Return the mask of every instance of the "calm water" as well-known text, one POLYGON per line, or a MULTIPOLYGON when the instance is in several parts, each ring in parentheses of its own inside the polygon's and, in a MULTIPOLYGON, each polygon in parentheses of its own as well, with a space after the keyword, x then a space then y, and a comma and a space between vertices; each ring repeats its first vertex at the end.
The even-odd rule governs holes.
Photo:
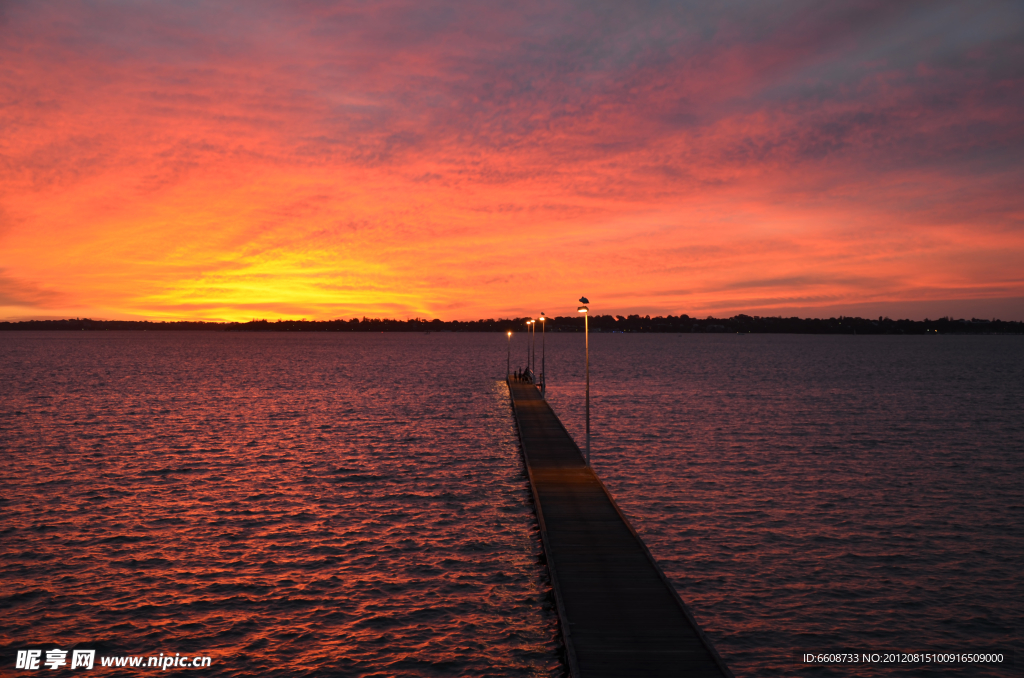
MULTIPOLYGON (((12 668, 15 651, 27 647, 96 648, 100 655, 210 654, 215 663, 201 675, 562 676, 557 628, 504 384, 506 345, 504 335, 352 335, 100 333, 0 333, 0 451, 5 465, 0 488, 0 672, 12 668)), ((699 335, 593 335, 593 449, 596 468, 737 675, 930 675, 921 669, 801 670, 796 653, 823 651, 967 651, 1021 648, 1024 533, 1024 341, 1021 337, 842 337, 699 335)), ((582 442, 582 336, 548 337, 549 401, 582 442)), ((935 675, 1011 675, 1011 669, 936 670, 935 675)), ((516 336, 513 365, 524 363, 525 345, 516 336)))

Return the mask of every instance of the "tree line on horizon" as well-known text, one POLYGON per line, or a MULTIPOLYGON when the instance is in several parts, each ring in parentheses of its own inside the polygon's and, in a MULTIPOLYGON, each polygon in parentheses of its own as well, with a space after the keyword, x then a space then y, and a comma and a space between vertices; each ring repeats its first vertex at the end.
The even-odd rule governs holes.
MULTIPOLYGON (((777 333, 812 334, 1024 334, 1024 322, 973 318, 969 320, 947 317, 917 321, 906 319, 894 320, 887 317, 872 319, 844 316, 825 319, 771 316, 766 317, 741 314, 727 318, 693 318, 684 314, 679 316, 595 315, 589 318, 590 331, 601 333, 777 333)), ((485 332, 526 331, 526 318, 481 319, 474 321, 447 321, 415 318, 407 320, 370 318, 359 318, 316 321, 306 320, 253 320, 246 322, 92 320, 87 318, 0 322, 0 331, 34 331, 45 330, 80 331, 197 331, 246 332, 485 332)), ((546 332, 583 332, 584 324, 583 316, 558 316, 547 319, 546 332)))

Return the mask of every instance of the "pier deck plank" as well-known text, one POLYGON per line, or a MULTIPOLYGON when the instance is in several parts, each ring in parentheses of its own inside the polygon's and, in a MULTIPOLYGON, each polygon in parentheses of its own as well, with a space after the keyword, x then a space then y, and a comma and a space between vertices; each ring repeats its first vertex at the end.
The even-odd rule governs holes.
POLYGON ((732 676, 638 536, 591 469, 587 467, 579 449, 534 385, 510 381, 509 388, 535 502, 547 562, 556 598, 569 667, 574 678, 685 677, 712 677, 732 676))

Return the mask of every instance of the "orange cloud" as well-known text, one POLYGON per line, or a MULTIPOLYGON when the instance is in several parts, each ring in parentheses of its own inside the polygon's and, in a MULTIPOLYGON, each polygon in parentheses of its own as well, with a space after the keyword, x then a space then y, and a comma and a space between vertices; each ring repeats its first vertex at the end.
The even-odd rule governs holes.
POLYGON ((0 125, 0 317, 76 317, 245 320, 255 317, 419 316, 465 319, 568 309, 582 292, 603 312, 700 313, 863 310, 901 304, 910 315, 936 315, 934 303, 1002 300, 1007 319, 1024 319, 1022 204, 1022 50, 1020 9, 997 5, 970 13, 956 5, 899 8, 858 1, 810 13, 782 3, 769 13, 639 5, 587 13, 565 6, 390 3, 367 8, 342 4, 146 5, 41 2, 7 7, 0 46, 0 125))

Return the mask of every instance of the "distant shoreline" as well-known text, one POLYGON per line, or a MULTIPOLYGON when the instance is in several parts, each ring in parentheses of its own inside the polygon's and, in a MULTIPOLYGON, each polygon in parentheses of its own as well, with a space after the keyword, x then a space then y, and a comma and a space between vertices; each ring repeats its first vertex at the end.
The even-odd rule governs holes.
MULTIPOLYGON (((597 333, 724 333, 910 335, 937 334, 984 335, 1024 335, 1024 322, 980 319, 893 320, 888 318, 868 319, 857 317, 843 317, 826 319, 767 317, 739 315, 728 318, 692 318, 686 315, 665 317, 596 315, 590 318, 590 331, 597 333)), ((165 322, 77 319, 0 322, 0 331, 204 331, 231 332, 501 332, 524 332, 527 318, 493 319, 468 321, 364 319, 314 321, 300 320, 255 320, 243 323, 188 321, 165 322)), ((546 332, 583 332, 583 318, 578 316, 548 318, 546 332)))

